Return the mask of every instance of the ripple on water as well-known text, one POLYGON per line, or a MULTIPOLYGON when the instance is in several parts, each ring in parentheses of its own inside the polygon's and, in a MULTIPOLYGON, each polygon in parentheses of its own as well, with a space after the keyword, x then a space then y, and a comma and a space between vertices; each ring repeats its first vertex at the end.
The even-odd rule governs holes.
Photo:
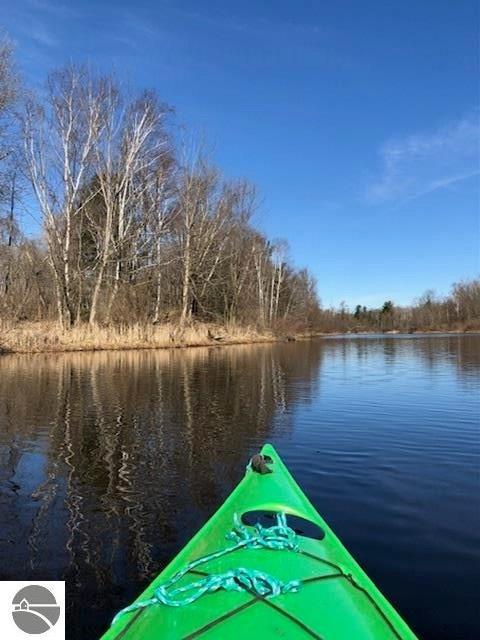
POLYGON ((24 567, 24 579, 66 578, 72 638, 98 637, 115 611, 132 599, 181 547, 222 502, 243 473, 248 457, 266 441, 272 441, 319 511, 423 639, 470 639, 476 636, 477 606, 475 599, 478 575, 478 492, 480 336, 412 337, 315 340, 301 343, 174 351, 49 355, 36 357, 10 356, 0 359, 0 536, 0 572, 4 578, 18 579, 18 567, 24 567))

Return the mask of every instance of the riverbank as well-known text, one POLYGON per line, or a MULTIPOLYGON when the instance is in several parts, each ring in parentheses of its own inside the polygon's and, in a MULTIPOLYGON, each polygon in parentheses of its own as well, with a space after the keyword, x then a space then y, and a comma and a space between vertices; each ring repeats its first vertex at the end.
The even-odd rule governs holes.
MULTIPOLYGON (((292 339, 292 337, 266 330, 261 331, 248 327, 226 327, 211 323, 193 323, 183 328, 173 324, 120 326, 110 327, 91 327, 87 324, 78 326, 63 332, 55 322, 26 322, 22 323, 0 325, 0 354, 21 353, 73 352, 84 351, 143 349, 176 348, 269 342, 292 339)), ((295 339, 306 336, 296 334, 295 339)))
MULTIPOLYGON (((353 332, 291 331, 293 332, 266 330, 261 331, 252 327, 226 327, 220 324, 195 322, 183 328, 171 322, 157 325, 142 325, 138 324, 127 326, 91 327, 87 324, 81 325, 62 331, 55 322, 23 322, 14 324, 0 323, 0 354, 19 353, 52 353, 115 350, 160 349, 262 343, 298 340, 315 337, 350 337, 379 334, 375 331, 353 332)), ((456 334, 478 332, 477 328, 469 328, 419 330, 411 333, 448 334, 456 334)), ((397 330, 383 332, 383 335, 400 334, 397 330)))
POLYGON ((474 334, 480 333, 480 323, 463 325, 460 324, 454 328, 421 328, 413 330, 399 330, 399 329, 383 331, 377 330, 353 331, 336 332, 322 333, 326 337, 333 337, 338 336, 347 337, 376 336, 380 335, 385 337, 398 335, 402 336, 413 335, 428 335, 433 334, 444 335, 449 334, 453 335, 474 334))

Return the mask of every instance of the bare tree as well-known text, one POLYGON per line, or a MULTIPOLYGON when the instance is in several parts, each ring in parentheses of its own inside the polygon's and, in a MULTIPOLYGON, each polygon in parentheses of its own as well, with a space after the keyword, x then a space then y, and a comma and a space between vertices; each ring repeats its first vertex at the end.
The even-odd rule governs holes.
POLYGON ((167 140, 163 127, 165 110, 151 93, 146 93, 121 110, 118 104, 112 103, 109 108, 105 140, 96 151, 96 172, 105 204, 106 214, 100 262, 91 305, 90 325, 96 321, 99 296, 108 260, 111 255, 114 262, 113 286, 110 291, 106 315, 108 320, 118 290, 126 257, 127 243, 134 256, 139 248, 135 241, 138 237, 137 231, 143 227, 143 223, 136 225, 138 218, 138 211, 145 203, 144 195, 159 181, 158 163, 163 154, 167 153, 167 140))
POLYGON ((0 238, 3 234, 3 245, 6 251, 3 282, 3 295, 6 299, 9 293, 11 278, 11 274, 13 258, 12 252, 15 236, 19 236, 19 230, 15 216, 15 208, 17 200, 17 187, 18 175, 15 167, 13 167, 9 177, 9 181, 8 208, 5 216, 0 215, 0 238))
POLYGON ((179 212, 175 205, 176 189, 176 169, 174 159, 171 151, 166 151, 153 166, 153 172, 151 179, 147 179, 147 186, 144 191, 143 197, 145 214, 147 218, 147 226, 150 231, 149 235, 152 239, 151 255, 152 259, 152 272, 154 288, 154 306, 152 322, 156 324, 160 321, 162 298, 162 283, 164 276, 164 270, 170 259, 168 255, 164 255, 164 245, 168 236, 172 232, 175 221, 175 214, 179 212))
POLYGON ((72 326, 75 318, 74 288, 73 284, 75 257, 72 252, 74 226, 77 218, 85 205, 85 200, 79 197, 82 189, 91 179, 94 170, 93 157, 94 151, 104 131, 112 90, 109 80, 94 77, 86 68, 71 66, 54 73, 49 77, 47 98, 44 105, 32 99, 28 99, 22 120, 25 154, 28 172, 42 215, 48 247, 49 259, 55 278, 58 319, 62 325, 72 326))
POLYGON ((271 280, 270 289, 269 321, 272 325, 277 318, 281 291, 285 273, 285 258, 288 247, 285 241, 279 241, 273 245, 272 250, 271 280))
MULTIPOLYGON (((199 150, 191 162, 179 162, 167 125, 168 108, 151 92, 126 97, 111 77, 101 77, 84 67, 71 66, 51 74, 44 97, 26 100, 21 120, 23 146, 27 172, 41 213, 45 245, 38 243, 35 251, 26 252, 25 269, 29 283, 29 296, 38 296, 37 312, 51 317, 53 299, 62 328, 86 320, 92 325, 101 322, 159 321, 175 314, 182 327, 192 318, 251 323, 266 326, 288 321, 295 314, 303 316, 314 298, 308 277, 289 266, 284 243, 271 243, 250 224, 256 205, 255 189, 246 182, 227 182, 199 150), (34 269, 34 260, 41 260, 42 268, 34 269), (52 279, 45 288, 45 273, 52 279)), ((3 287, 10 287, 10 271, 3 287)))
POLYGON ((11 44, 8 40, 4 39, 0 41, 0 202, 4 201, 9 199, 10 170, 9 161, 12 154, 15 150, 18 140, 14 138, 15 131, 14 127, 13 110, 19 91, 19 84, 18 75, 15 69, 13 61, 13 49, 11 44))
POLYGON ((254 247, 254 262, 256 277, 258 300, 258 319, 261 326, 265 326, 267 321, 268 297, 268 290, 270 282, 269 276, 271 247, 269 242, 265 242, 263 237, 258 234, 254 247))
POLYGON ((5 307, 9 302, 8 298, 11 284, 14 256, 14 244, 21 236, 17 220, 16 211, 21 184, 18 131, 15 125, 14 111, 20 91, 20 84, 13 60, 13 49, 11 43, 4 38, 0 43, 0 274, 2 283, 0 289, 5 307))
POLYGON ((180 261, 182 265, 181 283, 182 281, 180 324, 183 326, 202 303, 202 298, 222 260, 231 227, 229 223, 231 212, 231 195, 227 187, 221 182, 217 171, 208 165, 203 157, 199 154, 192 166, 182 169, 179 185, 177 235, 180 261))

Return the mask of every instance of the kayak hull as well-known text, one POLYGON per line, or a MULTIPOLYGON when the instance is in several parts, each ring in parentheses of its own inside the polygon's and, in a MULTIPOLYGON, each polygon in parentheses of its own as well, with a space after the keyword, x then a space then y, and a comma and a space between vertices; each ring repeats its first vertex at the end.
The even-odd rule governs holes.
POLYGON ((272 473, 263 475, 250 470, 221 507, 139 597, 136 602, 142 602, 152 597, 155 588, 164 583, 192 561, 233 546, 226 536, 232 529, 235 513, 239 516, 254 511, 283 513, 309 521, 323 532, 321 539, 298 535, 299 551, 243 548, 208 562, 183 576, 176 586, 185 586, 208 574, 218 574, 235 569, 260 570, 284 582, 300 580, 300 590, 266 598, 244 591, 206 593, 193 603, 180 607, 155 604, 122 615, 103 636, 102 640, 205 639, 245 639, 249 633, 260 634, 259 638, 314 638, 342 640, 412 640, 417 638, 405 622, 359 566, 301 490, 271 445, 264 445, 261 454, 272 457, 272 473))

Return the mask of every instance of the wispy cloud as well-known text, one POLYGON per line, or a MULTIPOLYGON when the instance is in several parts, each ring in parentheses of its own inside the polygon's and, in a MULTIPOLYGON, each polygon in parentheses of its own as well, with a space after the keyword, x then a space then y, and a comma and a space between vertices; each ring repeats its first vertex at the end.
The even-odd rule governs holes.
POLYGON ((415 133, 406 137, 388 140, 380 149, 382 168, 379 177, 370 184, 366 192, 366 197, 370 204, 391 201, 404 202, 450 186, 479 174, 480 170, 479 159, 480 127, 478 112, 430 132, 415 133))
POLYGON ((57 0, 26 0, 25 5, 26 7, 43 15, 50 14, 57 18, 59 17, 74 18, 82 16, 85 12, 84 8, 72 6, 72 4, 61 2, 57 0))
POLYGON ((214 15, 195 10, 186 10, 177 8, 176 13, 183 18, 190 21, 212 27, 222 31, 236 31, 248 35, 264 37, 267 36, 271 37, 273 36, 284 37, 288 33, 291 37, 292 33, 297 33, 303 35, 323 36, 330 33, 326 28, 317 24, 286 22, 262 18, 251 19, 247 20, 224 15, 214 15))
POLYGON ((28 30, 24 30, 31 38, 34 42, 43 47, 54 47, 58 45, 58 41, 53 35, 51 31, 43 24, 39 23, 30 26, 28 30))

